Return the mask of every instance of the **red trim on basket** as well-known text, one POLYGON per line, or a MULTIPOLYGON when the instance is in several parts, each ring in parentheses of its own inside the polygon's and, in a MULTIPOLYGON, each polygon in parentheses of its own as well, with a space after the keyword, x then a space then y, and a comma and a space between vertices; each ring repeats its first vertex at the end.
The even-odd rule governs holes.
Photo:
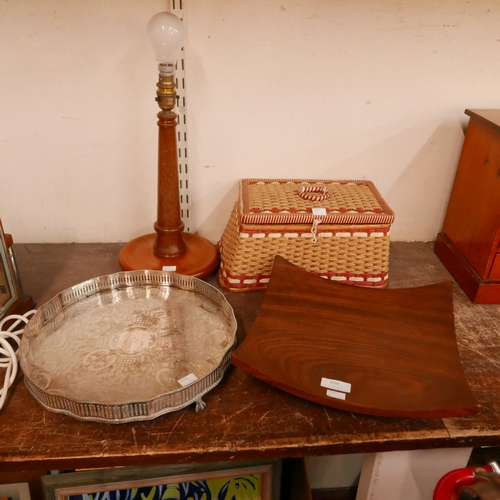
MULTIPOLYGON (((326 273, 311 272, 311 273, 334 282, 350 285, 354 285, 368 287, 378 287, 386 285, 388 283, 387 272, 376 274, 362 273, 358 274, 352 273, 344 273, 324 272, 326 273), (367 281, 367 278, 381 278, 380 281, 367 281), (330 279, 333 277, 338 277, 347 278, 344 280, 340 280, 330 279), (362 282, 350 279, 351 278, 365 278, 362 282)), ((251 289, 267 287, 267 283, 260 283, 260 279, 268 279, 270 275, 261 274, 252 276, 244 275, 234 275, 230 274, 223 268, 222 277, 224 282, 228 288, 239 289, 251 289), (255 280, 257 283, 244 283, 243 280, 255 280), (229 281, 229 279, 241 281, 239 283, 234 283, 229 281)))
MULTIPOLYGON (((285 209, 281 207, 274 207, 263 209, 259 207, 249 208, 247 215, 254 214, 270 213, 295 214, 297 213, 302 214, 312 214, 312 208, 307 208, 304 210, 300 210, 294 207, 290 207, 285 209)), ((333 210, 327 207, 323 207, 326 211, 327 214, 334 214, 352 212, 357 212, 352 215, 361 214, 382 214, 385 212, 381 209, 375 208, 371 210, 367 210, 361 207, 351 208, 344 207, 340 207, 336 210, 333 210)))
POLYGON ((263 274, 251 276, 243 275, 233 275, 229 274, 224 270, 225 277, 227 277, 231 279, 243 281, 244 280, 256 280, 258 281, 262 279, 269 279, 270 275, 265 275, 263 274))
POLYGON ((245 213, 240 215, 240 219, 242 223, 257 224, 306 224, 318 219, 325 224, 359 225, 366 224, 389 224, 393 222, 395 216, 386 214, 382 211, 375 211, 361 213, 344 209, 339 209, 339 211, 331 211, 325 215, 317 216, 312 214, 312 211, 307 212, 290 210, 284 211, 281 208, 278 212, 274 212, 258 210, 254 212, 245 213))
POLYGON ((363 185, 367 185, 367 181, 359 180, 318 180, 286 179, 261 179, 257 180, 249 179, 244 179, 248 185, 257 184, 299 184, 312 185, 335 184, 344 185, 348 184, 363 185))
MULTIPOLYGON (((365 233, 369 234, 376 233, 383 233, 388 234, 390 231, 390 227, 368 228, 365 227, 361 228, 355 228, 348 227, 344 228, 340 228, 332 231, 332 230, 317 231, 318 236, 323 233, 333 233, 333 237, 338 233, 365 233)), ((286 231, 268 230, 247 230, 240 228, 240 233, 251 235, 256 234, 263 234, 267 235, 272 234, 282 234, 282 235, 291 233, 292 234, 310 234, 310 230, 305 230, 299 231, 292 228, 286 231)), ((319 225, 317 229, 321 229, 321 225, 319 225)))
POLYGON ((263 288, 267 287, 267 283, 255 283, 251 284, 237 283, 233 283, 229 282, 225 279, 223 279, 224 283, 228 288, 235 289, 240 289, 245 290, 252 289, 263 288))

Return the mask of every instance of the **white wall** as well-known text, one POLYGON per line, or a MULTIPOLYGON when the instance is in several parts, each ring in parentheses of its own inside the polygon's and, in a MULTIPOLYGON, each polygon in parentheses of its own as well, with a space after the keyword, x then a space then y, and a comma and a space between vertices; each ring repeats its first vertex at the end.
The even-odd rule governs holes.
MULTIPOLYGON (((192 228, 215 242, 220 237, 237 194, 237 180, 246 177, 366 178, 374 181, 397 215, 391 236, 395 240, 432 240, 440 229, 463 139, 464 108, 499 108, 500 52, 500 4, 495 0, 308 0, 183 0, 187 28, 186 65, 192 228)), ((0 217, 17 242, 86 242, 125 241, 151 231, 156 214, 156 65, 146 40, 145 25, 154 13, 168 8, 168 0, 89 0, 82 2, 66 0, 0 0, 0 166, 0 217)))
POLYGON ((358 483, 363 464, 364 454, 348 454, 346 455, 325 456, 313 457, 305 457, 305 463, 309 484, 312 489, 338 488, 349 487, 358 483))

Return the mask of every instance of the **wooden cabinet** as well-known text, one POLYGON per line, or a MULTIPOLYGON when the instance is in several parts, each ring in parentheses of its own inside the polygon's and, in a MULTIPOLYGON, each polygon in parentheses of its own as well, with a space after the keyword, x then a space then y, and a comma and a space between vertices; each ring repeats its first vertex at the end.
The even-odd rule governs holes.
POLYGON ((470 118, 460 159, 445 219, 442 231, 436 237, 435 252, 464 291, 474 303, 500 304, 500 114, 500 110, 466 110, 465 112, 470 118))

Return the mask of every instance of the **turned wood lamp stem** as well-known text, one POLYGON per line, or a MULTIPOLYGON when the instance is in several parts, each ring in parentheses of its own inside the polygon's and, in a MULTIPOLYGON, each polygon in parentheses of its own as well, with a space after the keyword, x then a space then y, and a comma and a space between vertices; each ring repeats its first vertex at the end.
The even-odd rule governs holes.
POLYGON ((176 55, 182 48, 184 36, 184 27, 180 19, 172 13, 162 12, 152 17, 148 24, 149 37, 159 65, 159 80, 157 84, 156 100, 161 110, 157 115, 159 131, 158 152, 158 178, 157 219, 154 225, 155 232, 141 236, 130 241, 121 250, 119 260, 121 268, 125 271, 142 270, 146 269, 166 271, 171 271, 200 278, 206 278, 217 269, 219 262, 219 250, 213 243, 201 236, 183 231, 184 225, 181 218, 177 145, 177 115, 173 110, 176 105, 176 87, 174 74, 176 55))
POLYGON ((158 187, 157 220, 153 226, 157 234, 153 247, 154 253, 161 257, 177 257, 183 255, 186 251, 186 246, 182 235, 184 227, 180 214, 179 186, 176 128, 177 122, 177 114, 172 111, 176 104, 176 93, 175 78, 173 74, 161 74, 157 86, 157 102, 162 111, 158 113, 159 138, 158 143, 158 187))

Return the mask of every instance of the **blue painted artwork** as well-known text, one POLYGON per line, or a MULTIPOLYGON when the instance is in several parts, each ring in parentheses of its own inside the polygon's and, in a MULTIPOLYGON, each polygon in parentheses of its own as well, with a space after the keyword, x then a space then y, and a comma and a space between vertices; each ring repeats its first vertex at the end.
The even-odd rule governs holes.
POLYGON ((159 485, 136 488, 90 493, 68 496, 67 500, 262 500, 262 474, 252 474, 250 475, 193 481, 163 485, 159 485))

